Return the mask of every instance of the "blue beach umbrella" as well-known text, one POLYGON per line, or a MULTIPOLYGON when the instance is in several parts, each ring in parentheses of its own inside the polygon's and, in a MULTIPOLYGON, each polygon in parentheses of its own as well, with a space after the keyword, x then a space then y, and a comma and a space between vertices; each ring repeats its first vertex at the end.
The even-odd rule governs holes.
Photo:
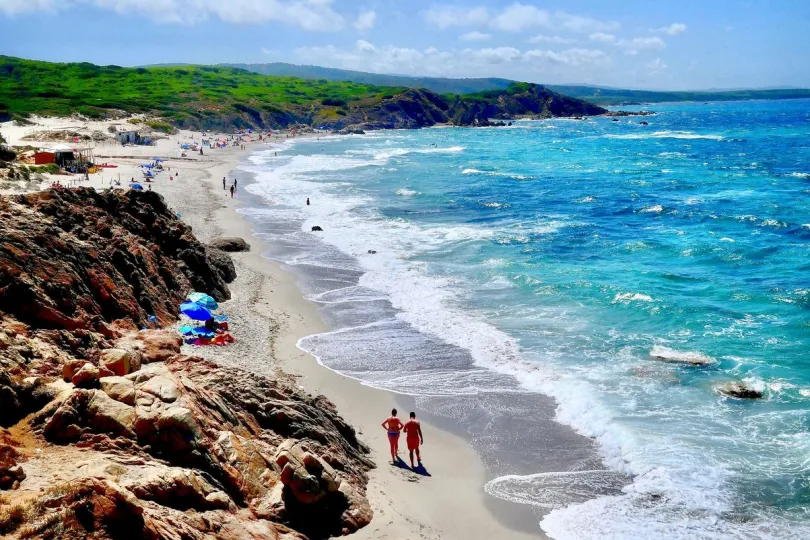
POLYGON ((139 184, 132 184, 130 187, 131 189, 136 190, 143 190, 143 186, 139 184))
POLYGON ((199 292, 193 292, 187 297, 190 301, 200 305, 210 310, 214 310, 218 309, 218 305, 216 301, 210 296, 206 294, 199 292))
POLYGON ((188 317, 193 320, 206 321, 213 317, 212 313, 206 308, 194 302, 188 301, 180 304, 180 313, 188 317))

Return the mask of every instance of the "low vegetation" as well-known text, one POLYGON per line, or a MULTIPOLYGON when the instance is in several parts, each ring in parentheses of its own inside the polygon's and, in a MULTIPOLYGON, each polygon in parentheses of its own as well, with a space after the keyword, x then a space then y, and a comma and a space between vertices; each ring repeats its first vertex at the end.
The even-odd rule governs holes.
POLYGON ((167 120, 149 126, 160 131, 168 131, 171 125, 185 127, 200 126, 218 119, 227 122, 237 116, 248 117, 258 114, 289 112, 297 116, 324 105, 344 107, 354 102, 369 100, 378 102, 403 90, 356 83, 306 80, 289 77, 269 77, 230 67, 194 66, 139 68, 125 68, 117 66, 99 66, 88 63, 52 63, 0 56, 0 110, 19 118, 34 114, 66 116, 76 113, 92 118, 108 117, 123 114, 146 113, 167 120))

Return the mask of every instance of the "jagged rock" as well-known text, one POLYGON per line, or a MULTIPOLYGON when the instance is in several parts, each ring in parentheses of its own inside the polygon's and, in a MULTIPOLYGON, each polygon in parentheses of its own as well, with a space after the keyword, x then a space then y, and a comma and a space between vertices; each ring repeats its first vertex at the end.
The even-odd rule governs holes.
POLYGON ((216 268, 219 273, 221 278, 227 283, 231 283, 236 279, 237 275, 234 263, 229 254, 221 250, 213 248, 209 248, 207 251, 207 256, 210 263, 216 268))
POLYGON ((123 485, 139 499, 153 501, 159 504, 180 510, 196 509, 202 511, 212 509, 228 509, 233 503, 227 495, 214 487, 200 475, 192 471, 175 468, 154 472, 145 478, 139 478, 123 485))
POLYGON ((117 376, 124 376, 134 371, 138 371, 141 366, 140 354, 134 354, 129 351, 122 349, 113 348, 101 351, 99 361, 100 365, 105 367, 117 376))
POLYGON ((71 381, 76 373, 82 368, 87 365, 91 364, 85 360, 72 360, 62 366, 62 376, 65 381, 71 381))
POLYGON ((99 377, 99 369, 91 364, 86 363, 75 373, 71 379, 72 383, 77 387, 86 388, 97 386, 99 377))
POLYGON ((313 226, 311 229, 312 232, 321 232, 324 230, 319 226, 313 226))
POLYGON ((327 494, 338 490, 341 482, 333 468, 312 454, 306 451, 302 444, 292 439, 288 439, 278 447, 274 460, 277 467, 281 472, 281 483, 287 486, 298 501, 305 504, 311 504, 317 502, 327 494))
POLYGON ((95 390, 76 390, 62 402, 44 422, 43 433, 47 439, 60 443, 77 441, 83 432, 108 434, 130 438, 134 436, 132 429, 135 417, 134 408, 114 400, 101 391, 95 390))
POLYGON ((0 490, 17 489, 20 482, 26 478, 23 468, 17 463, 17 459, 20 457, 18 452, 13 447, 6 445, 0 445, 0 490))
POLYGON ((99 381, 101 390, 114 400, 131 406, 135 406, 135 386, 133 382, 123 377, 116 376, 100 378, 99 381))
POLYGON ((716 391, 721 394, 728 397, 742 399, 760 399, 764 396, 762 392, 749 386, 745 383, 740 381, 736 381, 727 383, 716 388, 716 391))
POLYGON ((176 307, 190 290, 204 290, 218 300, 229 298, 227 287, 206 257, 205 247, 194 238, 189 227, 182 223, 156 192, 113 190, 104 193, 85 188, 45 191, 0 199, 0 268, 14 279, 0 289, 0 311, 37 328, 75 331, 79 329, 108 333, 114 321, 126 319, 137 327, 147 327, 149 315, 154 315, 160 324, 169 324, 176 319, 176 307))
POLYGON ((152 377, 138 385, 137 388, 140 392, 145 392, 153 395, 165 403, 170 403, 176 401, 179 396, 179 391, 176 385, 169 378, 158 375, 152 377))
POLYGON ((244 239, 237 237, 221 237, 213 240, 207 244, 211 247, 226 252, 246 252, 250 250, 250 246, 244 239))
POLYGON ((180 353, 182 342, 182 338, 175 333, 158 330, 143 330, 137 333, 129 335, 117 340, 115 344, 117 348, 133 351, 137 351, 140 355, 142 364, 150 364, 156 362, 164 362, 180 353))
POLYGON ((6 370, 0 368, 0 410, 3 411, 2 418, 0 421, 0 425, 5 426, 11 425, 20 416, 22 405, 14 384, 6 370))

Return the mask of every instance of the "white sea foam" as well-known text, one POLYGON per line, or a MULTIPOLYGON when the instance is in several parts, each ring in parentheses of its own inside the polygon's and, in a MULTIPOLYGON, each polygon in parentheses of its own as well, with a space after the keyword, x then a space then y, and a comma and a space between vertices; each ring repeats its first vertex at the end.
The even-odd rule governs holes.
POLYGON ((680 139, 697 139, 720 140, 724 139, 721 135, 709 134, 700 134, 688 131, 675 131, 665 130, 663 131, 657 131, 650 133, 624 134, 609 134, 604 136, 605 138, 618 139, 661 139, 665 138, 680 139))
POLYGON ((411 196, 416 195, 420 192, 407 188, 401 188, 395 191, 396 194, 402 196, 411 196))
POLYGON ((810 173, 804 172, 794 172, 789 175, 793 177, 805 179, 810 178, 810 173))
POLYGON ((654 359, 669 362, 697 365, 708 365, 716 363, 715 359, 702 353, 693 351, 681 351, 661 345, 654 345, 649 352, 650 357, 654 359))
POLYGON ((653 302, 653 298, 647 294, 627 292, 625 293, 617 293, 614 297, 612 303, 617 303, 628 304, 632 302, 653 302))
POLYGON ((530 178, 529 176, 520 174, 506 172, 492 171, 485 171, 477 169, 471 168, 467 168, 462 171, 462 175, 478 175, 493 176, 506 177, 515 179, 520 180, 525 180, 530 178))
POLYGON ((659 214, 663 212, 663 206, 659 204, 658 204, 650 206, 646 207, 645 207, 638 211, 641 213, 655 213, 659 214))

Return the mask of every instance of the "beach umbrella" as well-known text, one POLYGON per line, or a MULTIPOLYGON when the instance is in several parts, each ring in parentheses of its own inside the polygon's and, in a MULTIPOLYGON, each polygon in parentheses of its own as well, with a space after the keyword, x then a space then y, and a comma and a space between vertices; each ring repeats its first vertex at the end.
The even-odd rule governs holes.
POLYGON ((137 190, 143 190, 143 186, 139 184, 132 184, 130 187, 130 189, 137 190))
POLYGON ((189 300, 210 310, 214 310, 218 309, 218 305, 216 301, 210 296, 206 294, 199 292, 192 292, 188 297, 189 300))
POLYGON ((212 313, 206 308, 194 302, 188 301, 180 304, 180 313, 188 317, 193 320, 206 321, 213 317, 212 313))

